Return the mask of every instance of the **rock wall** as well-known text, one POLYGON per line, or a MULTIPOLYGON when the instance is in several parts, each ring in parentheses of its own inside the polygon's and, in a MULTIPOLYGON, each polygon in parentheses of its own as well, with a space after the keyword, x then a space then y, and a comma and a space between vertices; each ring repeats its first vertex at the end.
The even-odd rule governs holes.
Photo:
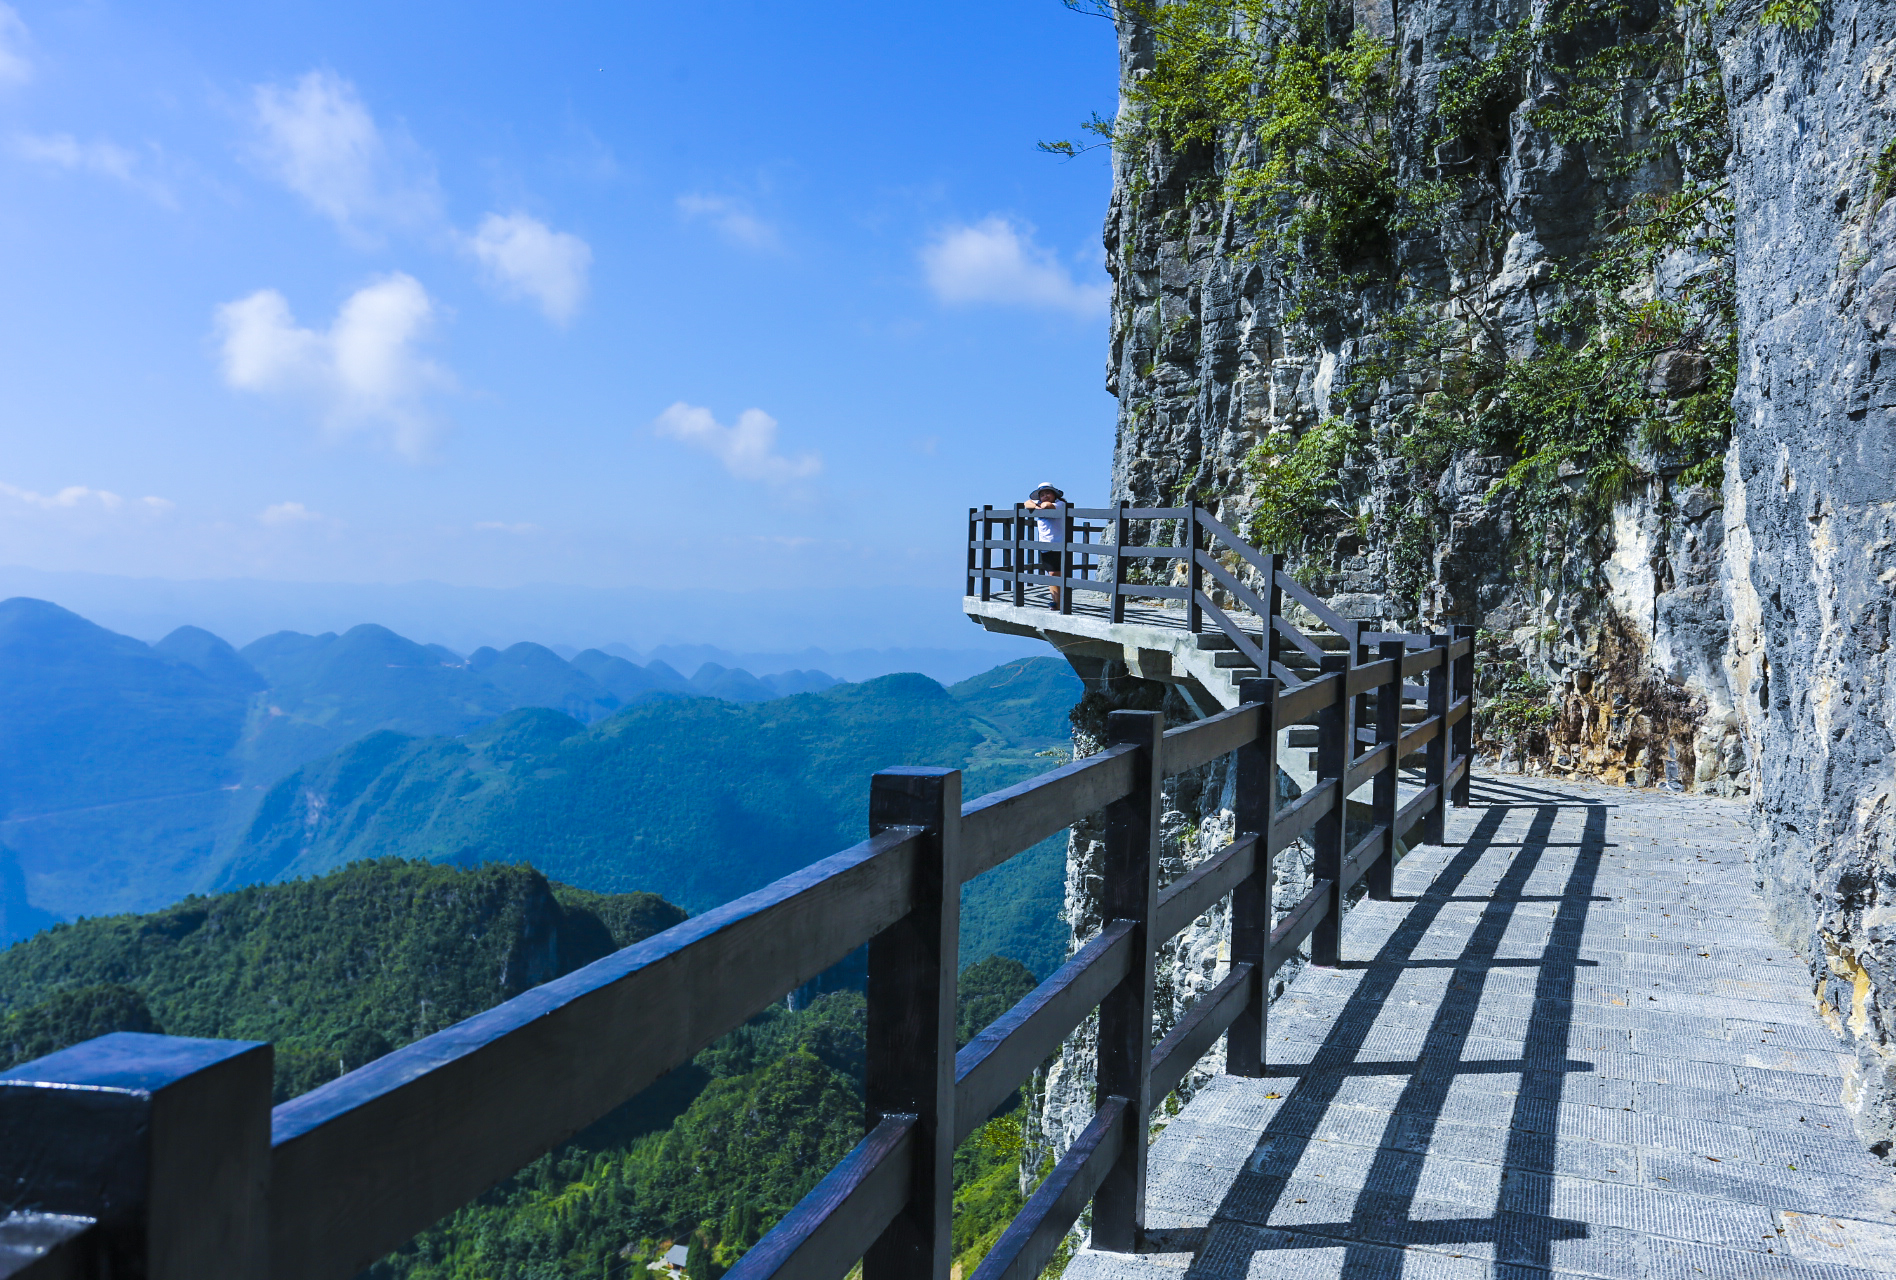
MULTIPOLYGON (((1346 498, 1374 533, 1346 532, 1310 552, 1323 591, 1345 615, 1410 630, 1472 622, 1489 632, 1493 679, 1510 670, 1547 682, 1561 695, 1561 717, 1547 730, 1490 745, 1535 770, 1730 794, 1747 791, 1751 774, 1723 660, 1727 628, 1720 582, 1723 534, 1718 493, 1683 485, 1665 458, 1641 458, 1643 477, 1586 554, 1545 568, 1554 580, 1528 581, 1518 560, 1514 510, 1487 495, 1511 458, 1458 456, 1439 474, 1406 463, 1396 448, 1399 415, 1440 385, 1417 373, 1383 379, 1375 389, 1344 395, 1373 317, 1410 299, 1372 290, 1320 338, 1289 322, 1295 290, 1282 261, 1255 246, 1230 204, 1205 197, 1226 157, 1202 147, 1181 152, 1153 146, 1118 153, 1104 242, 1116 285, 1107 384, 1119 400, 1113 498, 1164 506, 1191 494, 1240 529, 1256 505, 1244 458, 1267 437, 1295 437, 1331 415, 1366 423, 1371 441, 1345 464, 1346 498)), ((1527 94, 1471 145, 1461 196, 1441 225, 1406 235, 1397 246, 1397 270, 1491 334, 1498 354, 1525 356, 1560 299, 1557 268, 1586 257, 1601 206, 1672 181, 1664 165, 1630 179, 1593 179, 1584 149, 1562 145, 1528 120, 1538 92, 1531 76, 1527 94)), ((1399 178, 1422 183, 1436 159, 1424 142, 1444 67, 1460 41, 1479 47, 1525 11, 1512 4, 1435 0, 1404 7, 1399 27, 1378 0, 1358 0, 1357 21, 1379 32, 1393 29, 1404 74, 1395 129, 1399 178)), ((1152 60, 1143 29, 1121 21, 1122 74, 1136 78, 1152 60)), ((1682 280, 1705 263, 1684 254, 1666 272, 1682 280)))
POLYGON ((1728 18, 1720 47, 1734 127, 1733 180, 1738 205, 1741 361, 1726 497, 1727 589, 1740 634, 1728 661, 1748 712, 1758 775, 1759 849, 1755 863, 1777 933, 1809 962, 1818 1006, 1855 1058, 1844 1096, 1866 1142, 1888 1159, 1896 1127, 1896 696, 1890 613, 1896 592, 1896 278, 1896 204, 1877 188, 1876 161, 1895 136, 1896 9, 1885 3, 1831 0, 1810 33, 1760 27, 1744 13, 1728 18))
MULTIPOLYGON (((1664 457, 1639 457, 1640 476, 1581 553, 1530 581, 1513 552, 1516 512, 1488 495, 1510 459, 1466 453, 1431 473, 1407 465, 1394 445, 1399 413, 1438 388, 1422 377, 1391 377, 1351 399, 1342 396, 1377 297, 1314 339, 1292 326, 1285 265, 1251 245, 1231 207, 1205 198, 1222 158, 1211 150, 1121 149, 1104 237, 1116 286, 1107 384, 1119 399, 1113 498, 1164 506, 1192 496, 1241 528, 1254 504, 1245 456, 1274 433, 1303 433, 1329 415, 1357 415, 1371 432, 1343 469, 1345 495, 1370 527, 1388 531, 1419 515, 1430 533, 1420 550, 1345 532, 1310 556, 1322 590, 1345 615, 1407 630, 1474 622, 1486 632, 1484 695, 1514 675, 1546 683, 1553 721, 1485 741, 1490 753, 1535 772, 1755 798, 1762 837, 1755 865, 1781 937, 1809 960, 1818 1004, 1856 1058, 1845 1098, 1871 1148, 1889 1158, 1896 1114, 1896 702, 1890 626, 1896 551, 1896 149, 1876 192, 1875 160, 1896 137, 1889 86, 1896 45, 1896 9, 1867 0, 1831 0, 1811 33, 1760 24, 1757 4, 1730 6, 1712 28, 1731 114, 1740 346, 1737 422, 1722 490, 1685 485, 1664 457)), ((1608 181, 1529 119, 1537 86, 1528 89, 1477 143, 1461 201, 1441 228, 1403 240, 1400 265, 1465 302, 1510 356, 1525 354, 1555 300, 1556 264, 1585 255, 1600 206, 1667 181, 1663 171, 1608 181)), ((1429 159, 1419 143, 1447 55, 1458 40, 1479 43, 1526 10, 1481 0, 1421 0, 1394 17, 1375 0, 1358 0, 1357 21, 1394 34, 1404 71, 1397 164, 1419 181, 1429 159)), ((1037 1150, 1061 1150, 1089 1117, 1090 1038, 1083 1030, 1053 1069, 1028 1127, 1037 1150)), ((1174 873, 1213 850, 1230 814, 1218 777, 1182 781, 1167 807, 1167 867, 1174 873)), ((1223 958, 1223 920, 1207 918, 1168 955, 1163 980, 1180 1008, 1223 958)), ((1097 928, 1091 832, 1073 836, 1066 909, 1080 941, 1097 928)), ((1080 721, 1116 706, 1159 706, 1163 691, 1111 671, 1096 674, 1080 721)), ((1123 79, 1151 65, 1145 32, 1121 22, 1123 79)), ((1308 873, 1295 853, 1279 868, 1283 903, 1300 895, 1308 873)), ((1703 269, 1705 260, 1675 254, 1654 287, 1703 269)), ((1082 722, 1075 749, 1097 748, 1082 722)))

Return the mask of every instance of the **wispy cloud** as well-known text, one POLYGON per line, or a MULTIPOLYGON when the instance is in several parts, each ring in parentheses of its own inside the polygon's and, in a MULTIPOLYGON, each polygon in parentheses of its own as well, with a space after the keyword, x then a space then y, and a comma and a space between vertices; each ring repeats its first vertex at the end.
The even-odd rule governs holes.
POLYGON ((75 485, 66 487, 52 494, 44 494, 0 482, 0 495, 25 505, 47 511, 95 506, 106 511, 115 511, 123 505, 122 496, 110 491, 75 485))
POLYGON ((564 325, 570 321, 586 296, 592 252, 587 242, 575 235, 552 230, 547 224, 523 212, 504 215, 489 213, 473 236, 466 238, 467 249, 481 262, 492 282, 506 294, 531 298, 554 323, 564 325))
POLYGON ((667 408, 653 424, 657 434, 684 442, 716 457, 734 478, 777 485, 811 477, 822 471, 822 460, 817 453, 803 453, 792 459, 777 452, 778 421, 758 408, 743 410, 732 427, 719 424, 710 410, 680 401, 667 408))
POLYGON ((1112 292, 1107 282, 1081 283, 1055 254, 1034 244, 1031 227, 1019 227, 1002 216, 991 216, 975 224, 948 227, 920 251, 927 282, 940 301, 950 304, 992 304, 1064 311, 1088 318, 1105 313, 1112 292))
POLYGON ((314 523, 326 522, 326 517, 309 509, 301 502, 287 501, 268 506, 257 515, 258 522, 273 528, 284 528, 314 523))
POLYGON ((725 197, 696 193, 679 195, 676 202, 679 211, 689 220, 702 221, 713 227, 724 239, 740 247, 758 251, 775 251, 781 247, 780 238, 774 226, 757 216, 743 202, 725 197))
POLYGON ((129 504, 122 496, 112 491, 80 485, 67 486, 49 494, 0 482, 0 508, 51 513, 120 513, 155 518, 170 515, 176 504, 165 498, 148 495, 129 504))
POLYGON ((136 188, 165 205, 172 205, 176 202, 166 187, 145 173, 137 152, 107 140, 83 142, 67 132, 38 135, 21 133, 13 138, 13 151, 23 159, 71 171, 106 177, 136 188))
POLYGON ((30 81, 33 75, 33 66, 28 54, 30 39, 26 25, 12 6, 0 0, 0 86, 17 85, 30 81))
POLYGON ((441 220, 440 199, 431 165, 417 147, 400 132, 387 133, 377 123, 353 85, 328 69, 307 72, 292 85, 257 85, 252 96, 259 157, 276 178, 347 233, 361 238, 390 227, 433 225, 441 220))
POLYGON ((434 321, 435 307, 422 285, 407 274, 394 273, 353 293, 344 303, 326 332, 298 326, 282 293, 267 288, 217 309, 225 381, 234 389, 302 398, 314 405, 331 431, 367 430, 382 433, 397 451, 413 459, 425 453, 441 423, 424 405, 427 394, 454 386, 452 375, 417 350, 434 321))

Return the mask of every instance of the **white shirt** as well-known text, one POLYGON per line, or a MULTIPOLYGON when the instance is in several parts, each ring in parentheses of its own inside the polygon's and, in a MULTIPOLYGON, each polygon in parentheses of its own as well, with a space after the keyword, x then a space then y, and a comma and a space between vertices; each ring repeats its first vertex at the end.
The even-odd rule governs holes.
MULTIPOLYGON (((1062 517, 1041 516, 1036 518, 1038 529, 1038 541, 1052 543, 1062 542, 1062 517)), ((1065 504, 1052 509, 1061 510, 1065 504)))

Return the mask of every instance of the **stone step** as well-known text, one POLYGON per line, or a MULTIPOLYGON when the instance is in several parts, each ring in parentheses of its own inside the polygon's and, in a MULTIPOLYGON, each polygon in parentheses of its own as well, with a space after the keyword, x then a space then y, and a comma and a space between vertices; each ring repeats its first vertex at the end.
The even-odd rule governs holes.
MULTIPOLYGON (((1195 647, 1202 651, 1236 650, 1236 645, 1232 638, 1221 631, 1205 631, 1194 636, 1195 647)), ((1326 631, 1304 633, 1310 640, 1324 650, 1332 652, 1347 651, 1348 641, 1342 636, 1326 631)), ((1284 651, 1302 656, 1302 651, 1291 644, 1286 643, 1280 646, 1284 651)), ((1263 641, 1259 634, 1246 631, 1246 636, 1255 644, 1262 645, 1263 641)))

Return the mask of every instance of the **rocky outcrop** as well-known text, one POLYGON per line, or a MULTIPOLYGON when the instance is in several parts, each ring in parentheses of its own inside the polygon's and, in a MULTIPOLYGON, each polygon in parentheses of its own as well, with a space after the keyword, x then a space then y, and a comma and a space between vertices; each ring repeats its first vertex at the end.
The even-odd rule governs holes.
MULTIPOLYGON (((1305 566, 1341 613, 1396 629, 1482 627, 1487 751, 1516 767, 1632 785, 1755 797, 1762 839, 1754 864, 1780 936, 1810 962, 1814 994, 1856 1062, 1846 1098, 1870 1147, 1889 1158, 1896 1127, 1896 671, 1889 634, 1896 575, 1896 257, 1896 10, 1864 0, 1830 0, 1810 31, 1762 21, 1755 3, 1684 21, 1685 52, 1703 60, 1712 41, 1729 109, 1734 241, 1670 253, 1641 287, 1658 298, 1715 268, 1735 275, 1739 350, 1736 420, 1723 486, 1687 483, 1679 459, 1637 444, 1609 518, 1565 529, 1565 554, 1547 555, 1523 537, 1526 514, 1494 488, 1515 458, 1464 447, 1425 465, 1401 445, 1406 411, 1443 392, 1439 375, 1411 371, 1360 379, 1375 322, 1426 292, 1509 360, 1530 355, 1559 303, 1563 270, 1595 251, 1601 212, 1678 181, 1664 155, 1636 172, 1609 172, 1543 127, 1534 109, 1558 86, 1556 70, 1529 66, 1518 95, 1499 104, 1448 160, 1460 193, 1439 224, 1399 236, 1389 277, 1317 329, 1295 320, 1294 270, 1213 192, 1234 147, 1120 147, 1105 238, 1116 291, 1107 384, 1120 401, 1111 496, 1150 506, 1195 499, 1242 529, 1259 502, 1247 458, 1261 442, 1293 440, 1334 416, 1364 428, 1340 468, 1342 518, 1300 549, 1305 566)), ((1450 59, 1544 6, 1425 0, 1393 14, 1377 0, 1357 0, 1355 21, 1394 38, 1402 77, 1392 128, 1402 180, 1420 184, 1445 160, 1426 129, 1450 59)), ((1213 848, 1230 815, 1216 779, 1183 780, 1168 801, 1168 865, 1183 867, 1213 848)), ((1034 1125, 1050 1150, 1086 1121, 1090 1043, 1082 1032, 1053 1071, 1034 1125)), ((1182 1002, 1217 966, 1224 923, 1208 918, 1168 957, 1167 982, 1182 1002)), ((1642 389, 1667 401, 1702 391, 1713 374, 1704 354, 1681 349, 1652 360, 1642 389)), ((1073 836, 1067 908, 1078 939, 1095 927, 1089 832, 1073 836)), ((1120 670, 1092 679, 1094 708, 1155 704, 1160 693, 1120 670)), ((1154 54, 1144 28, 1121 21, 1123 83, 1146 75, 1154 54)), ((1624 33, 1604 24, 1566 36, 1569 45, 1612 43, 1624 33)), ((1279 870, 1285 889, 1302 886, 1294 856, 1279 870)))
MULTIPOLYGON (((1459 196, 1439 225, 1399 237, 1390 273, 1408 284, 1369 289, 1321 332, 1292 317, 1300 301, 1292 268, 1255 237, 1229 203, 1205 198, 1229 153, 1151 146, 1119 153, 1105 239, 1116 288, 1107 384, 1120 400, 1112 496, 1159 506, 1192 495, 1241 528, 1257 506, 1245 459, 1262 441, 1292 439, 1332 416, 1366 427, 1367 443, 1345 461, 1343 501, 1356 523, 1302 553, 1334 604, 1347 615, 1406 630, 1472 622, 1490 633, 1490 693, 1511 674, 1550 685, 1562 708, 1555 724, 1490 744, 1535 769, 1730 794, 1748 789, 1750 772, 1722 661, 1726 627, 1719 584, 1724 535, 1717 492, 1681 483, 1675 462, 1649 455, 1611 523, 1576 556, 1524 560, 1515 509, 1489 493, 1513 459, 1462 452, 1440 466, 1417 465, 1399 446, 1404 412, 1441 390, 1440 375, 1409 371, 1355 385, 1379 317, 1424 298, 1429 315, 1463 317, 1499 357, 1529 354, 1561 298, 1559 276, 1590 252, 1602 207, 1677 179, 1663 163, 1626 178, 1594 178, 1585 148, 1563 145, 1531 119, 1549 71, 1527 75, 1527 91, 1467 145, 1459 196)), ((1394 123, 1398 180, 1421 184, 1435 175, 1438 156, 1428 142, 1439 84, 1457 48, 1482 45, 1526 13, 1462 0, 1438 0, 1404 8, 1399 27, 1375 0, 1358 0, 1356 22, 1394 35, 1403 76, 1394 123)), ((1702 385, 1704 355, 1676 351, 1656 363, 1648 378, 1666 394, 1702 385)), ((1152 60, 1143 30, 1127 21, 1120 32, 1123 73, 1138 77, 1152 60)), ((1661 274, 1683 280, 1707 264, 1683 254, 1661 274)))
POLYGON ((1891 300, 1896 297, 1896 202, 1889 201, 1888 149, 1896 133, 1896 10, 1881 3, 1832 0, 1810 33, 1762 27, 1741 14, 1728 20, 1721 49, 1734 129, 1733 178, 1737 204, 1741 358, 1726 499, 1727 590, 1738 629, 1727 660, 1744 703, 1758 778, 1759 847, 1755 864, 1777 933, 1808 961, 1820 1010, 1855 1056, 1844 1099, 1867 1142, 1887 1158, 1896 1135, 1896 712, 1896 653, 1891 646, 1891 611, 1896 595, 1896 347, 1891 300))

